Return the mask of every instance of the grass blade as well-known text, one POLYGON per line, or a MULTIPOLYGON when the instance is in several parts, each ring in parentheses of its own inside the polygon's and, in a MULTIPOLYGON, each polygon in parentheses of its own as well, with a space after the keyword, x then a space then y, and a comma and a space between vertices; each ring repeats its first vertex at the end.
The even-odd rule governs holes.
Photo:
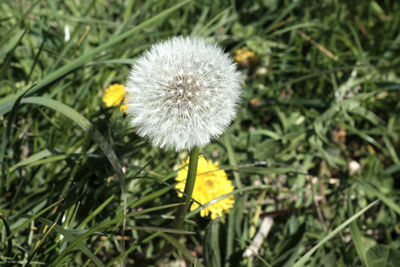
POLYGON ((366 207, 355 214, 331 232, 320 241, 303 256, 292 266, 295 267, 301 267, 305 266, 305 263, 309 260, 313 253, 317 250, 337 234, 345 228, 363 214, 369 209, 375 205, 380 201, 376 200, 370 204, 366 207))
POLYGON ((89 221, 91 220, 99 213, 114 199, 115 195, 112 195, 97 208, 92 212, 81 222, 77 228, 77 229, 81 229, 86 226, 89 221))
POLYGON ((37 219, 38 218, 43 214, 52 208, 56 206, 62 202, 62 200, 60 200, 56 202, 47 207, 36 214, 30 217, 15 229, 13 231, 8 237, 8 239, 15 235, 23 228, 32 221, 37 219))
MULTIPOLYGON (((67 230, 51 221, 40 217, 39 221, 49 226, 50 227, 54 225, 54 230, 60 234, 69 242, 75 243, 75 246, 91 259, 97 266, 104 266, 100 260, 79 240, 79 242, 76 242, 77 238, 67 230)), ((56 260, 53 264, 55 265, 53 266, 60 266, 55 263, 59 262, 56 260)))
MULTIPOLYGON (((7 236, 11 236, 11 231, 9 225, 7 221, 2 215, 0 212, 0 220, 1 218, 5 227, 6 233, 7 236)), ((7 251, 6 256, 12 258, 12 238, 8 238, 7 245, 7 251)))
POLYGON ((400 207, 397 203, 387 196, 371 185, 370 184, 360 180, 357 181, 361 184, 365 191, 366 191, 372 194, 378 198, 386 205, 398 214, 400 215, 400 207))
MULTIPOLYGON (((171 7, 162 12, 155 16, 138 25, 132 29, 126 32, 121 34, 114 38, 79 57, 66 65, 63 66, 51 73, 46 76, 35 85, 29 93, 30 94, 34 93, 65 75, 74 70, 78 68, 100 54, 107 49, 117 44, 131 36, 148 27, 157 23, 161 22, 164 18, 188 3, 192 0, 186 0, 171 7)), ((10 110, 10 108, 16 100, 22 93, 18 93, 13 95, 8 96, 0 100, 0 115, 10 110)))
POLYGON ((178 240, 171 236, 164 233, 159 233, 161 234, 159 235, 165 239, 177 249, 177 251, 181 252, 185 258, 189 260, 195 266, 204 267, 204 265, 199 262, 187 249, 184 245, 181 244, 178 240))

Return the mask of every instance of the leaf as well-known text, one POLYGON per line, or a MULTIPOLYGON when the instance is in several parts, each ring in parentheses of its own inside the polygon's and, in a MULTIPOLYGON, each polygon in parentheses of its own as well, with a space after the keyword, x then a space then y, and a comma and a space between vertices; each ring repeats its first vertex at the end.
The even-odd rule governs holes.
POLYGON ((187 259, 192 263, 193 263, 193 266, 204 267, 204 265, 199 262, 184 245, 183 245, 175 238, 167 234, 161 232, 160 235, 162 237, 165 239, 177 249, 177 251, 178 251, 183 254, 183 256, 187 259))
MULTIPOLYGON (((53 82, 74 70, 78 68, 100 54, 107 49, 117 44, 140 31, 149 27, 163 20, 164 18, 184 5, 188 4, 192 0, 188 0, 179 3, 167 9, 133 28, 128 31, 110 39, 109 41, 93 49, 74 60, 65 65, 61 67, 55 71, 47 75, 34 86, 30 92, 30 94, 34 93, 53 82)), ((9 111, 13 104, 20 95, 22 93, 15 93, 17 94, 10 95, 0 100, 0 115, 4 113, 9 111)))
MULTIPOLYGON (((24 97, 26 93, 28 93, 31 88, 32 87, 29 87, 20 95, 12 105, 11 107, 11 111, 8 117, 8 120, 6 128, 2 135, 2 141, 0 149, 0 171, 3 179, 4 179, 5 173, 3 168, 4 160, 5 160, 4 156, 8 145, 9 139, 11 139, 13 134, 12 128, 14 121, 16 117, 17 111, 21 102, 22 98, 24 97)), ((8 189, 9 184, 5 185, 8 189)))
POLYGON ((131 209, 132 209, 138 206, 162 196, 163 195, 169 191, 173 187, 164 187, 147 195, 138 200, 134 199, 128 202, 127 206, 131 209))
POLYGON ((115 195, 112 195, 97 208, 92 212, 81 222, 77 228, 80 229, 81 229, 86 226, 87 223, 91 220, 98 214, 114 199, 115 195))
POLYGON ((34 166, 45 163, 64 159, 69 157, 69 155, 65 154, 57 154, 57 151, 53 150, 45 149, 41 151, 34 154, 12 166, 9 170, 10 173, 21 167, 23 167, 28 166, 26 167, 34 166), (55 154, 56 156, 50 157, 55 154))
POLYGON ((68 241, 74 244, 80 250, 86 255, 98 266, 104 266, 100 260, 79 240, 72 234, 67 230, 51 221, 43 218, 39 218, 39 221, 49 226, 53 226, 54 224, 54 230, 60 234, 68 241))
POLYGON ((281 242, 278 246, 278 253, 279 257, 271 264, 274 266, 283 266, 287 267, 292 266, 294 262, 299 251, 303 245, 303 241, 306 230, 306 224, 304 223, 299 226, 295 228, 297 228, 294 233, 291 234, 288 230, 281 242))
MULTIPOLYGON (((5 232, 6 236, 11 236, 11 231, 9 225, 7 221, 2 215, 0 212, 0 219, 2 219, 5 228, 5 232)), ((12 256, 12 238, 8 238, 7 245, 7 251, 6 255, 11 258, 12 256)))
POLYGON ((18 32, 11 35, 12 36, 9 40, 8 44, 5 45, 1 51, 0 49, 0 58, 1 58, 6 55, 6 54, 12 50, 14 50, 17 45, 28 31, 27 29, 23 30, 19 30, 18 32))
POLYGON ((358 255, 363 263, 365 264, 366 262, 365 256, 366 252, 366 248, 363 244, 363 240, 365 240, 365 239, 362 235, 358 227, 356 222, 354 222, 350 224, 350 232, 353 243, 354 244, 358 255))
POLYGON ((393 199, 386 195, 369 183, 365 182, 361 180, 357 180, 361 185, 365 191, 377 197, 378 198, 385 204, 390 208, 400 215, 400 207, 393 199))
POLYGON ((244 211, 244 207, 245 203, 244 199, 248 197, 243 194, 236 194, 235 199, 234 207, 229 211, 228 226, 227 224, 225 247, 226 247, 225 258, 223 266, 227 267, 236 266, 237 262, 240 258, 243 252, 241 247, 237 246, 237 242, 245 243, 247 239, 246 235, 242 235, 242 222, 245 216, 244 211))
MULTIPOLYGON (((112 166, 117 175, 121 190, 122 194, 123 202, 123 211, 125 215, 127 208, 127 200, 125 188, 125 177, 122 171, 122 167, 112 147, 109 143, 97 130, 93 128, 92 124, 84 117, 79 113, 70 107, 62 103, 49 98, 41 97, 30 97, 22 99, 22 103, 28 103, 37 104, 41 105, 46 106, 60 112, 72 120, 79 125, 82 129, 88 133, 92 130, 92 136, 93 140, 97 143, 105 155, 112 166)), ((126 222, 124 217, 122 224, 122 235, 123 235, 126 222)), ((122 247, 125 246, 123 242, 122 247)))
POLYGON ((400 251, 389 246, 379 244, 367 250, 366 258, 368 267, 398 267, 400 262, 400 251))
POLYGON ((90 130, 92 126, 90 122, 78 112, 72 108, 62 103, 52 99, 44 97, 28 97, 22 99, 21 103, 37 104, 45 106, 55 110, 61 113, 69 118, 79 125, 83 130, 88 131, 90 130))
POLYGON ((62 202, 62 200, 60 200, 56 202, 45 208, 36 214, 30 217, 26 220, 20 225, 14 229, 12 233, 8 237, 8 239, 15 235, 23 228, 28 224, 33 221, 40 217, 42 215, 49 210, 55 206, 56 206, 62 202))
POLYGON ((187 219, 192 217, 198 213, 200 213, 201 210, 210 206, 219 201, 228 197, 232 195, 240 194, 244 192, 256 190, 262 190, 269 189, 272 187, 268 185, 261 185, 259 186, 252 186, 244 187, 240 189, 237 189, 229 193, 223 195, 219 197, 214 199, 209 202, 202 205, 196 209, 188 213, 185 218, 187 219))
POLYGON ((340 225, 335 229, 327 235, 313 247, 303 256, 292 266, 295 267, 301 267, 305 266, 305 264, 310 258, 316 250, 317 250, 328 241, 354 221, 369 209, 375 205, 380 201, 376 200, 360 211, 355 214, 347 220, 340 225))
POLYGON ((207 266, 214 267, 220 267, 221 265, 221 255, 219 243, 219 231, 220 225, 218 220, 214 220, 209 223, 209 224, 206 229, 204 244, 205 261, 205 265, 207 266))
MULTIPOLYGON (((97 233, 97 232, 112 228, 128 218, 137 216, 146 212, 163 209, 167 208, 174 207, 181 204, 169 204, 158 207, 155 207, 145 210, 117 216, 107 221, 105 221, 90 228, 90 230, 77 229, 83 232, 83 234, 75 238, 58 256, 53 262, 54 266, 59 266, 59 263, 63 262, 66 255, 72 251, 77 248, 81 249, 85 253, 89 253, 81 245, 83 241, 89 239, 92 235, 97 233)), ((129 226, 129 229, 131 229, 149 232, 159 232, 157 233, 167 232, 175 234, 194 234, 194 232, 187 231, 183 230, 166 228, 147 226, 129 226)), ((51 224, 54 222, 41 218, 39 220, 47 224, 51 224)), ((68 230, 68 235, 72 232, 77 232, 74 230, 68 230)), ((63 227, 57 228, 56 226, 56 230, 61 228, 66 231, 63 227)), ((98 208, 103 208, 102 206, 98 208)))

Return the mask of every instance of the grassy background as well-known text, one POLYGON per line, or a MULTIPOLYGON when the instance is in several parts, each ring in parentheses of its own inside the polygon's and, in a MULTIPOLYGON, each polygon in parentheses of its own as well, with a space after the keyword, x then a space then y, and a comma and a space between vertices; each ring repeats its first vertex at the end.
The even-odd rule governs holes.
POLYGON ((129 266, 184 266, 182 259, 195 266, 395 266, 400 260, 400 162, 399 158, 400 108, 400 3, 396 1, 362 1, 316 0, 194 1, 180 5, 173 1, 105 1, 50 0, 28 1, 0 1, 0 120, 1 124, 0 171, 0 265, 95 266, 125 264, 129 266), (201 150, 207 158, 219 161, 235 184, 235 207, 224 219, 212 221, 193 212, 187 216, 186 231, 171 230, 178 197, 173 188, 177 167, 187 154, 160 150, 138 137, 129 126, 129 119, 116 108, 107 109, 101 101, 103 91, 110 83, 123 83, 135 58, 154 43, 175 35, 196 35, 218 42, 233 56, 238 48, 249 49, 257 55, 258 63, 241 68, 244 82, 242 103, 237 117, 225 135, 201 150), (265 230, 264 222, 273 222, 270 231, 250 257, 244 257, 243 253, 252 243, 257 232, 265 230), (65 40, 66 26, 70 32, 70 40, 65 40), (124 217, 124 198, 129 211, 124 217))

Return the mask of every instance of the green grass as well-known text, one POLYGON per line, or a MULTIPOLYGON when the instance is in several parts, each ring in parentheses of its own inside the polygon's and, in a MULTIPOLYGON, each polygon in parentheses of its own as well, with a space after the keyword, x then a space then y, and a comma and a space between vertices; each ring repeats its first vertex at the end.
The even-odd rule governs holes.
POLYGON ((396 1, 361 1, 357 3, 335 0, 259 1, 134 1, 20 0, 16 1, 0 1, 0 189, 0 265, 33 266, 178 266, 183 259, 191 266, 327 266, 396 266, 400 258, 400 115, 400 3, 396 1), (216 221, 200 217, 199 209, 187 213, 184 230, 174 229, 173 221, 181 202, 173 186, 177 168, 187 154, 161 150, 136 135, 129 123, 129 118, 116 108, 106 108, 100 99, 105 88, 112 83, 125 83, 131 65, 140 54, 156 42, 177 35, 195 35, 217 42, 233 57, 238 48, 247 48, 257 55, 258 63, 240 67, 243 77, 242 101, 237 116, 224 136, 203 148, 201 152, 209 159, 219 162, 235 185, 235 205, 228 215, 216 221), (259 231, 262 220, 268 216, 273 218, 272 228, 251 257, 242 256, 259 231), (65 41, 66 26, 71 38, 65 41), (358 164, 360 169, 350 169, 358 164))

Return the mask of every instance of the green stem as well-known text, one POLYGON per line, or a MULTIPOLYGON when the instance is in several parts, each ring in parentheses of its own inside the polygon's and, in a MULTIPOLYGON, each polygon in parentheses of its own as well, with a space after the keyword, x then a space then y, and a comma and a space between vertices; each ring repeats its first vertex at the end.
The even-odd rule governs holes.
POLYGON ((188 173, 187 177, 183 196, 185 200, 185 205, 182 205, 178 210, 175 219, 175 228, 180 229, 182 228, 184 221, 184 219, 191 203, 193 189, 194 189, 195 182, 197 171, 198 160, 199 152, 199 147, 195 147, 191 150, 190 155, 188 173))

